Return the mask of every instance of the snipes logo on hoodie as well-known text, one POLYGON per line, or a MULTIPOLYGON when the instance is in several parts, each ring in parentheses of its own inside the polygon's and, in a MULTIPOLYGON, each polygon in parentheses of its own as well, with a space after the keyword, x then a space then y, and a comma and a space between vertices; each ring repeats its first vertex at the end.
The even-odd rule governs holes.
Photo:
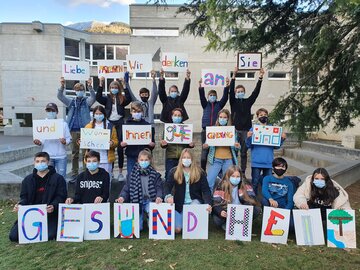
POLYGON ((93 188, 98 189, 96 188, 101 188, 102 182, 103 181, 80 181, 80 188, 84 189, 88 188, 86 189, 91 189, 93 188))

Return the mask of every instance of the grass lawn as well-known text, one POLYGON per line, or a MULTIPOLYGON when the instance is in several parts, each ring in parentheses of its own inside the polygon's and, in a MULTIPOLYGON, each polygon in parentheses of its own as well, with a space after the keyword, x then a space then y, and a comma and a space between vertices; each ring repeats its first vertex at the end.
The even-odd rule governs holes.
MULTIPOLYGON (((148 231, 141 233, 141 239, 114 239, 103 241, 86 241, 82 243, 68 243, 52 241, 28 245, 19 245, 8 240, 9 230, 16 218, 16 214, 12 212, 13 202, 0 202, 0 269, 207 269, 230 269, 235 267, 239 269, 243 268, 250 269, 360 269, 360 250, 344 250, 325 247, 327 246, 307 247, 296 246, 295 236, 290 234, 287 245, 279 245, 260 243, 261 220, 254 220, 252 242, 224 241, 224 232, 214 227, 211 222, 208 240, 182 240, 181 236, 177 236, 175 241, 148 240, 148 231)), ((357 210, 357 239, 360 239, 360 212, 357 210)), ((352 208, 359 209, 360 202, 352 208)))

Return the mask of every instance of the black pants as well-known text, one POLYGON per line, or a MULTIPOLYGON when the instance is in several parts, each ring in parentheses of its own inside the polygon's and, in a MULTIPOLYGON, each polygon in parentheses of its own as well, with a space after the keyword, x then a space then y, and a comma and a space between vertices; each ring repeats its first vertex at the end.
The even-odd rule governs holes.
MULTIPOLYGON (((49 217, 48 218, 48 238, 49 240, 53 240, 56 239, 57 235, 57 225, 58 218, 57 220, 57 215, 53 215, 49 217)), ((18 242, 19 241, 18 232, 18 221, 16 221, 10 231, 9 236, 10 241, 14 242, 18 242)))
MULTIPOLYGON (((201 168, 205 171, 206 171, 207 159, 208 158, 209 148, 205 149, 202 148, 201 155, 201 168)), ((201 138, 202 144, 204 144, 206 140, 206 130, 207 129, 203 128, 201 134, 201 138)))
POLYGON ((123 168, 124 160, 124 151, 120 144, 121 143, 123 139, 122 138, 122 131, 123 119, 121 119, 117 121, 111 121, 111 122, 115 128, 117 133, 117 136, 119 144, 117 148, 118 159, 118 163, 119 169, 121 169, 123 168))

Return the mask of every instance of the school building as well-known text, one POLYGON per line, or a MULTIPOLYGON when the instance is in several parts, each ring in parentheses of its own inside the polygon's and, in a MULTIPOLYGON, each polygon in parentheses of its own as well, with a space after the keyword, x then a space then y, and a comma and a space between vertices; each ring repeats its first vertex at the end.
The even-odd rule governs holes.
MULTIPOLYGON (((136 4, 130 6, 130 20, 131 34, 109 34, 89 33, 72 29, 59 24, 49 24, 36 21, 29 23, 0 23, 0 108, 4 115, 4 135, 32 135, 32 119, 43 119, 45 105, 49 102, 54 102, 58 104, 61 114, 65 117, 66 111, 56 96, 61 74, 61 60, 74 60, 89 61, 91 68, 91 76, 96 91, 98 83, 96 64, 98 60, 125 60, 125 54, 153 54, 153 66, 156 71, 160 69, 160 52, 181 52, 189 54, 189 68, 191 72, 191 90, 185 105, 190 117, 189 123, 193 123, 195 131, 200 131, 202 110, 199 99, 198 84, 201 74, 201 69, 210 68, 226 69, 230 72, 235 68, 237 52, 203 52, 208 40, 182 33, 183 27, 193 19, 176 12, 179 6, 171 5, 164 7, 136 4)), ((266 69, 268 63, 272 60, 271 56, 262 60, 266 71, 260 95, 253 107, 253 114, 260 106, 272 110, 280 97, 295 88, 299 78, 297 70, 293 72, 290 64, 279 65, 271 69, 266 69)), ((257 83, 258 72, 243 72, 238 74, 236 84, 244 85, 249 96, 257 83)), ((149 74, 141 73, 135 73, 131 80, 131 87, 136 94, 141 87, 151 88, 152 83, 149 74)), ((168 72, 165 75, 167 88, 175 83, 181 89, 186 73, 168 72)), ((331 135, 331 139, 341 140, 342 135, 360 135, 360 127, 359 126, 343 133, 336 134, 328 127, 327 136, 331 135)), ((74 81, 67 81, 67 95, 74 96, 72 89, 74 81)), ((160 114, 162 105, 158 99, 155 109, 156 115, 160 114)), ((218 97, 222 96, 222 89, 218 88, 218 97)))

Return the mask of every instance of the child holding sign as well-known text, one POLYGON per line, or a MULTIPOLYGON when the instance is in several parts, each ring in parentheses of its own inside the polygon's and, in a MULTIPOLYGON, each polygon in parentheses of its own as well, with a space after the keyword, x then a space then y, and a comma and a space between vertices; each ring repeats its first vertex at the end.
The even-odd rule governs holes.
MULTIPOLYGON (((217 101, 217 94, 216 90, 209 90, 206 100, 205 94, 205 90, 202 86, 202 80, 199 81, 199 93, 201 105, 203 109, 202 124, 202 131, 201 135, 202 143, 204 144, 206 140, 206 126, 214 126, 219 112, 226 104, 228 100, 229 90, 229 80, 227 77, 226 82, 226 86, 223 93, 221 100, 217 101)), ((201 167, 205 172, 206 170, 207 159, 208 153, 208 149, 202 148, 201 157, 201 167)))
POLYGON ((165 195, 165 202, 170 203, 175 203, 175 232, 180 233, 182 229, 182 220, 183 204, 208 204, 207 212, 211 213, 211 193, 206 178, 206 173, 198 166, 194 160, 193 155, 190 149, 184 149, 181 154, 178 166, 172 169, 166 179, 164 187, 165 195))
POLYGON ((213 195, 213 215, 214 223, 225 230, 225 227, 227 215, 227 204, 246 205, 253 205, 254 207, 253 215, 255 219, 261 212, 261 204, 257 201, 256 196, 254 192, 250 183, 244 178, 239 166, 232 165, 228 169, 224 175, 221 181, 216 188, 213 195))
POLYGON ((82 204, 87 203, 98 203, 107 202, 109 197, 110 179, 109 173, 104 170, 104 169, 99 167, 100 157, 99 152, 93 151, 88 151, 85 156, 85 160, 87 169, 83 172, 77 177, 76 183, 75 198, 67 198, 65 203, 69 204, 74 203, 78 203, 82 204))
MULTIPOLYGON (((122 126, 124 122, 125 112, 125 108, 131 101, 131 97, 128 91, 125 86, 117 81, 112 81, 109 86, 110 92, 107 96, 103 96, 103 91, 105 82, 105 78, 101 76, 100 80, 96 95, 96 100, 101 104, 105 106, 105 115, 109 122, 116 128, 117 139, 120 143, 122 140, 122 126)), ((117 149, 118 159, 119 173, 119 179, 122 175, 123 164, 124 158, 123 148, 120 145, 117 149)))
POLYGON ((115 202, 122 203, 126 202, 133 203, 139 203, 140 217, 140 230, 144 229, 143 228, 143 220, 144 212, 148 214, 149 212, 149 206, 150 202, 162 203, 163 195, 163 182, 161 178, 161 174, 153 167, 153 158, 151 153, 148 149, 144 149, 139 153, 137 161, 132 170, 128 175, 126 183, 121 192, 119 197, 115 202))
MULTIPOLYGON (((149 145, 127 145, 127 143, 123 141, 120 143, 121 147, 126 148, 125 153, 127 157, 127 170, 128 176, 132 170, 132 169, 136 162, 138 156, 141 150, 148 148, 153 149, 155 146, 155 144, 152 137, 152 143, 151 141, 149 145)), ((143 108, 140 102, 132 102, 131 105, 131 117, 127 120, 126 125, 150 125, 148 122, 143 119, 144 113, 143 108)), ((124 133, 123 137, 123 139, 125 135, 124 133)))
MULTIPOLYGON (((168 173, 170 170, 178 165, 179 159, 182 151, 186 148, 194 148, 194 144, 195 143, 191 142, 188 144, 170 144, 168 143, 164 140, 162 140, 160 144, 162 148, 166 149, 165 158, 165 178, 167 178, 168 173)), ((171 113, 172 117, 171 123, 180 124, 183 122, 183 110, 179 108, 175 108, 171 113)))
POLYGON ((80 83, 76 83, 73 88, 76 94, 76 97, 72 99, 68 98, 64 95, 65 85, 65 79, 61 76, 60 82, 61 86, 58 90, 57 98, 68 108, 67 121, 71 133, 72 139, 72 181, 75 181, 75 177, 78 175, 79 167, 79 157, 80 149, 77 141, 80 137, 80 129, 84 127, 91 120, 90 115, 90 107, 94 104, 95 100, 95 92, 92 87, 92 82, 90 78, 87 82, 87 87, 90 93, 90 97, 86 97, 85 92, 85 86, 80 83))
MULTIPOLYGON (((50 165, 55 167, 57 173, 61 175, 66 178, 67 157, 66 150, 66 145, 70 144, 72 140, 68 125, 64 120, 63 125, 63 136, 58 139, 49 139, 43 140, 35 139, 33 143, 42 147, 41 152, 47 152, 50 156, 50 165)), ((47 103, 45 110, 47 115, 46 119, 57 119, 58 109, 57 105, 54 103, 47 103)))
POLYGON ((183 88, 180 94, 177 85, 172 85, 169 89, 169 96, 167 96, 165 88, 165 83, 164 72, 162 69, 160 73, 159 86, 159 96, 161 103, 162 101, 163 107, 161 113, 160 120, 165 123, 172 123, 171 112, 176 108, 181 108, 182 112, 182 120, 185 121, 189 119, 188 115, 184 106, 185 101, 186 102, 190 89, 190 74, 191 74, 189 70, 187 70, 183 88))
MULTIPOLYGON (((251 167, 252 185, 254 190, 257 195, 258 189, 259 184, 262 185, 262 178, 268 175, 271 175, 272 169, 272 162, 274 158, 274 149, 279 149, 280 147, 269 146, 265 145, 253 145, 252 143, 253 127, 247 134, 247 139, 246 144, 249 149, 251 149, 251 167)), ((256 115, 260 124, 264 126, 268 125, 268 112, 265 108, 261 108, 256 111, 256 115)), ((286 134, 282 132, 281 137, 281 146, 286 138, 286 134)))
MULTIPOLYGON (((113 126, 111 122, 107 121, 106 117, 106 113, 104 107, 100 106, 96 106, 93 111, 93 121, 86 125, 85 128, 100 129, 107 129, 111 130, 110 137, 110 150, 99 150, 100 158, 99 167, 105 169, 111 176, 112 172, 112 164, 115 160, 115 149, 118 145, 118 141, 117 134, 115 127, 113 126)), ((80 144, 80 138, 78 142, 80 144)))
MULTIPOLYGON (((240 144, 236 142, 233 146, 209 146, 205 143, 202 147, 206 149, 209 148, 208 160, 210 165, 208 172, 208 177, 207 177, 209 185, 211 192, 213 192, 216 178, 221 170, 224 174, 231 165, 237 165, 236 151, 240 146, 240 144)), ((216 122, 215 126, 230 126, 232 125, 230 112, 226 109, 222 109, 219 113, 216 122)))

